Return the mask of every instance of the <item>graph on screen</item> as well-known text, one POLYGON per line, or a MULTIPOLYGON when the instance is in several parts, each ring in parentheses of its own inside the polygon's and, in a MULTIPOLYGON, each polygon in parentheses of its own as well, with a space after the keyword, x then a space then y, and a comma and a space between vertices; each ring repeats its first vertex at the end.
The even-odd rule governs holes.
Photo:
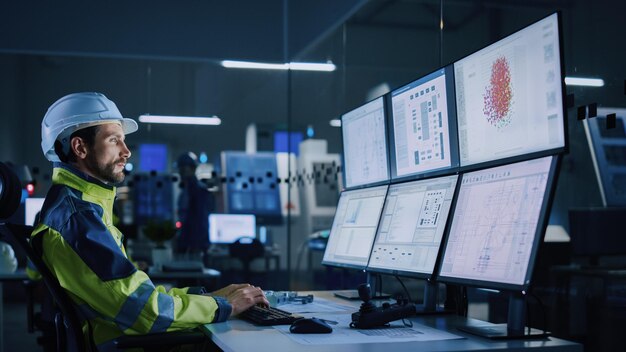
POLYGON ((389 174, 383 96, 358 108, 347 113, 342 116, 342 129, 344 153, 344 160, 346 183, 347 188, 389 180, 389 174))
POLYGON ((538 225, 547 190, 549 176, 553 157, 544 158, 496 167, 464 174, 462 179, 441 269, 440 276, 518 285, 524 285, 527 276, 533 248, 542 237, 538 232, 538 225))
POLYGON ((432 179, 413 181, 405 183, 391 185, 385 202, 381 223, 378 229, 367 270, 432 274, 434 269, 443 236, 457 181, 458 175, 452 175, 432 179))
POLYGON ((461 167, 479 163, 564 147, 565 141, 561 66, 559 48, 558 15, 554 14, 454 63, 460 162, 461 167))
POLYGON ((448 98, 445 69, 441 69, 433 73, 411 83, 392 92, 392 121, 394 144, 393 148, 395 164, 395 177, 401 177, 443 168, 451 167, 450 137, 448 117, 449 113, 447 100, 448 98))
POLYGON ((367 264, 371 249, 382 210, 388 186, 380 186, 357 190, 345 191, 341 194, 334 219, 323 260, 323 264, 364 268, 367 264))

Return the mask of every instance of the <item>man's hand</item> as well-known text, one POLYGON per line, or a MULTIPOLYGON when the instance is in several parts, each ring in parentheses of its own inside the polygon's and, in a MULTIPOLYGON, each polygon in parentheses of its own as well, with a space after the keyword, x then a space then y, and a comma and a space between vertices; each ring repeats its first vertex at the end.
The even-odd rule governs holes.
POLYGON ((269 303, 264 294, 261 288, 253 286, 249 284, 233 284, 216 291, 210 294, 212 296, 218 296, 225 297, 232 306, 232 311, 231 316, 237 315, 254 305, 260 305, 269 306, 269 303))
POLYGON ((230 285, 210 293, 209 295, 212 296, 218 296, 223 297, 225 298, 236 290, 239 289, 247 287, 251 287, 251 285, 249 284, 230 284, 230 285))

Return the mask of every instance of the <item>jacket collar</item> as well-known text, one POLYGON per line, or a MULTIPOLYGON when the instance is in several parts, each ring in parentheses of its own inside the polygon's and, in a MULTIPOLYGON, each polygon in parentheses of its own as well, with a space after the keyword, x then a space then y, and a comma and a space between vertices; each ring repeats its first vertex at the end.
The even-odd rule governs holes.
POLYGON ((116 194, 116 187, 104 183, 92 177, 72 166, 66 163, 55 162, 53 165, 54 166, 52 179, 54 184, 63 184, 96 198, 114 199, 116 194))

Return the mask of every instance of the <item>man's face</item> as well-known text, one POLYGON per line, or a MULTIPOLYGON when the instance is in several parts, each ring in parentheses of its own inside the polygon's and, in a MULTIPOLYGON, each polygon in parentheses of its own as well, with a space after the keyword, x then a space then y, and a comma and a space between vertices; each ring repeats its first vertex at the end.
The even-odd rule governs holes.
POLYGON ((85 159, 85 165, 88 169, 91 175, 104 182, 114 184, 124 181, 124 168, 127 161, 131 154, 125 143, 125 136, 122 127, 116 123, 110 123, 99 126, 95 138, 93 145, 89 146, 87 155, 85 159))

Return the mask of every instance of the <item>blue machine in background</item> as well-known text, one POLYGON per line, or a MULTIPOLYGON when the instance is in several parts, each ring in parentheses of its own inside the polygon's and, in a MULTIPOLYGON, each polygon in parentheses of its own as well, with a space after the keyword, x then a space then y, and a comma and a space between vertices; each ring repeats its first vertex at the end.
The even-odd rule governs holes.
POLYGON ((174 212, 172 176, 167 175, 163 175, 152 173, 150 174, 139 174, 134 177, 134 208, 135 224, 140 225, 144 225, 151 220, 172 220, 174 212))
POLYGON ((232 214, 256 214, 257 225, 277 225, 282 223, 281 206, 278 183, 276 156, 271 152, 262 152, 251 154, 239 151, 224 151, 221 156, 222 169, 226 178, 224 188, 224 212, 232 214))

